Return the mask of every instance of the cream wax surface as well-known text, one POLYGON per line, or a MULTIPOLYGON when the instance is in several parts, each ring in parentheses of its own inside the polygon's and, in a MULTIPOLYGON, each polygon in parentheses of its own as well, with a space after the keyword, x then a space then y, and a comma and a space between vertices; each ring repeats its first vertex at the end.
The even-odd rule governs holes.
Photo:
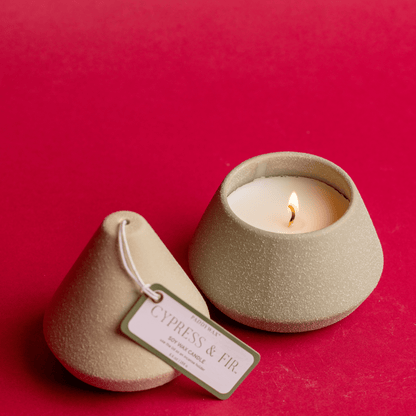
POLYGON ((228 196, 228 204, 237 216, 250 225, 267 231, 291 234, 311 232, 327 227, 339 219, 345 212, 349 205, 349 200, 332 187, 320 181, 311 178, 291 176, 278 176, 276 177, 262 177, 240 187, 228 196), (296 211, 296 216, 293 224, 289 226, 289 222, 291 218, 291 212, 288 208, 290 195, 295 192, 297 196, 299 205, 294 207, 296 211))

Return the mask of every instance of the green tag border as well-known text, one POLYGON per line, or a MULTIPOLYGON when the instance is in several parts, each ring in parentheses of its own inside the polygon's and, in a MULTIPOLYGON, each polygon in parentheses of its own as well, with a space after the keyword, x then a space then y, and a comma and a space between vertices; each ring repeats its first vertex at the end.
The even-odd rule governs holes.
POLYGON ((169 358, 148 344, 129 330, 128 325, 129 322, 144 303, 148 299, 146 295, 141 296, 123 320, 121 324, 121 331, 127 336, 166 362, 171 366, 208 391, 218 398, 224 400, 229 398, 249 374, 257 365, 260 360, 260 354, 244 343, 229 332, 213 321, 205 316, 160 284, 153 284, 150 288, 154 291, 160 291, 165 293, 208 324, 213 327, 219 332, 230 339, 252 355, 254 360, 253 363, 245 373, 241 377, 231 390, 227 393, 223 394, 214 389, 169 358))

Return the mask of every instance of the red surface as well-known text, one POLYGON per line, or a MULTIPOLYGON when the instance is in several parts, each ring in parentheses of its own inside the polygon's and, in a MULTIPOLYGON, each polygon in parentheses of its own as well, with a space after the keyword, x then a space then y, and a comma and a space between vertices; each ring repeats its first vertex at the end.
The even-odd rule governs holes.
POLYGON ((176 415, 284 415, 339 414, 414 415, 416 391, 415 173, 416 101, 416 3, 412 0, 263 0, 234 0, 205 2, 178 0, 83 0, 2 0, 0 4, 0 110, 1 274, 0 413, 6 415, 176 415), (369 210, 384 249, 385 266, 380 283, 368 300, 346 319, 324 330, 290 335, 261 332, 236 324, 211 307, 213 318, 262 354, 262 361, 229 400, 221 402, 184 377, 151 391, 125 394, 101 391, 81 383, 67 372, 50 353, 41 334, 42 315, 56 288, 106 214, 126 208, 143 214, 187 272, 187 246, 203 212, 225 175, 241 161, 258 154, 286 150, 302 151, 322 156, 341 166, 353 178, 369 210))

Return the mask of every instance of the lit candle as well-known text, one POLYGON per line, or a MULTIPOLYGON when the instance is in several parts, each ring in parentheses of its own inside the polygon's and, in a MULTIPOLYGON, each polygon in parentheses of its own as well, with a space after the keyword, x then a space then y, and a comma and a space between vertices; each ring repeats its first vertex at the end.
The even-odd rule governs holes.
POLYGON ((279 332, 298 332, 321 328, 342 319, 360 305, 377 285, 383 266, 383 253, 373 224, 355 184, 345 171, 333 163, 317 156, 292 152, 282 152, 256 156, 235 167, 222 182, 201 219, 189 249, 189 266, 196 283, 213 304, 232 319, 255 328, 279 332), (298 202, 290 197, 295 192, 298 202))
POLYGON ((292 234, 309 232, 325 228, 339 219, 345 212, 349 205, 349 200, 332 187, 318 180, 304 177, 288 176, 276 176, 259 178, 238 188, 228 196, 228 204, 235 214, 245 222, 255 227, 268 231, 292 234))

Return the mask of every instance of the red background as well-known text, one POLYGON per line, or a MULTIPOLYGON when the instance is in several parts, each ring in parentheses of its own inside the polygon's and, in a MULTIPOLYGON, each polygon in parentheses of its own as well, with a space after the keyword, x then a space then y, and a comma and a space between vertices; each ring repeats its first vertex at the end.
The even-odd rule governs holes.
POLYGON ((0 413, 6 415, 136 415, 272 415, 349 414, 414 415, 416 390, 415 176, 416 98, 416 3, 412 0, 214 0, 210 1, 164 0, 1 0, 0 7, 0 161, 1 274, 0 413), (346 319, 330 327, 310 333, 284 335, 254 330, 232 321, 211 307, 213 319, 261 353, 263 360, 228 401, 219 401, 183 376, 162 387, 145 392, 119 393, 102 391, 83 384, 66 371, 47 349, 41 330, 43 311, 61 281, 106 214, 126 208, 144 215, 188 274, 187 246, 212 195, 228 172, 243 160, 262 153, 290 150, 308 152, 329 159, 346 170, 356 183, 370 213, 384 249, 385 265, 381 281, 368 300, 346 319))

